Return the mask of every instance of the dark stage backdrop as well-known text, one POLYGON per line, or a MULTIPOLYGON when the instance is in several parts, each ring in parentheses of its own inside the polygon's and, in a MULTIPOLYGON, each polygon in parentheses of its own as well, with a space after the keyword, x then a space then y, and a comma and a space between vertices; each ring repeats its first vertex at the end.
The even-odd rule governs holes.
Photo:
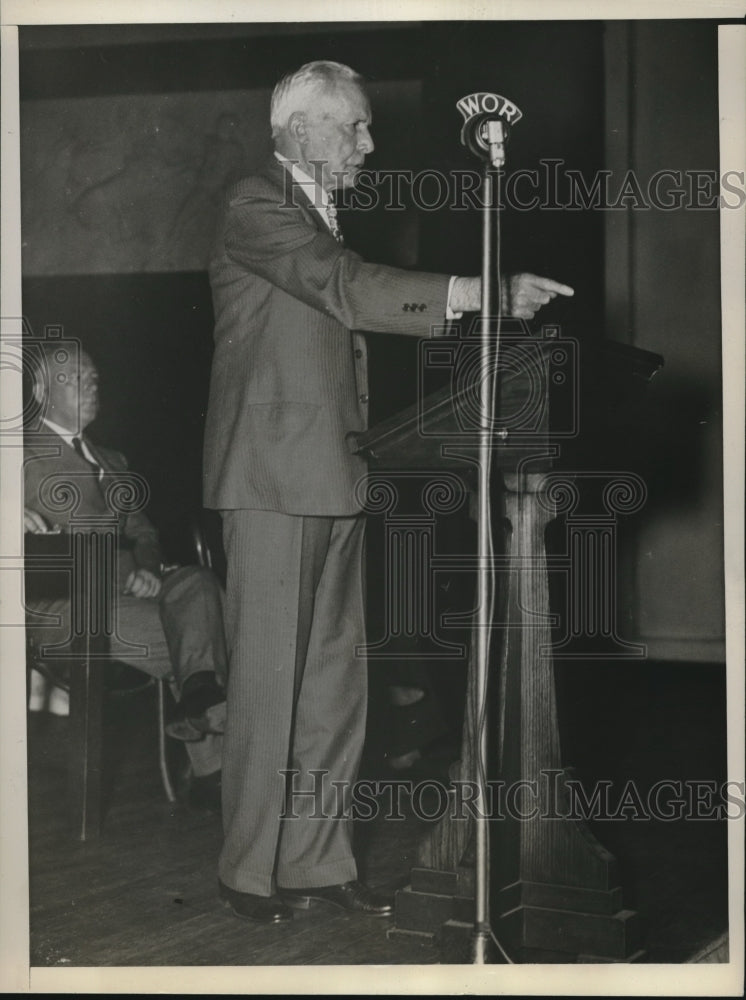
MULTIPOLYGON (((527 23, 444 22, 427 26, 422 35, 426 57, 423 71, 421 124, 423 139, 414 169, 435 170, 448 177, 455 171, 479 171, 482 167, 460 143, 461 117, 455 108, 458 99, 479 89, 499 93, 516 102, 524 116, 510 132, 505 171, 536 170, 537 183, 518 190, 525 200, 535 193, 543 205, 552 201, 550 168, 541 167, 541 160, 565 161, 563 169, 579 169, 588 179, 603 167, 604 147, 603 25, 599 22, 527 23)), ((501 214, 502 273, 529 271, 568 283, 577 290, 573 300, 558 300, 540 313, 541 322, 559 324, 565 335, 595 340, 603 335, 603 213, 588 211, 571 212, 536 208, 526 212, 509 206, 501 214)), ((447 205, 418 213, 419 267, 447 273, 478 274, 481 266, 481 220, 478 211, 447 205)), ((393 358, 398 360, 403 376, 399 387, 372 397, 385 416, 411 401, 416 382, 417 346, 400 338, 388 337, 372 340, 373 372, 390 373, 393 358)), ((422 196, 437 206, 438 193, 433 182, 422 184, 422 196)))
POLYGON ((188 519, 201 505, 202 436, 212 349, 211 337, 212 309, 209 286, 205 272, 191 273, 145 274, 28 278, 23 282, 24 310, 35 336, 43 334, 45 324, 60 324, 67 335, 77 337, 94 358, 100 370, 102 406, 100 416, 90 428, 91 437, 126 454, 132 467, 146 478, 151 488, 150 512, 174 558, 187 559, 188 519))

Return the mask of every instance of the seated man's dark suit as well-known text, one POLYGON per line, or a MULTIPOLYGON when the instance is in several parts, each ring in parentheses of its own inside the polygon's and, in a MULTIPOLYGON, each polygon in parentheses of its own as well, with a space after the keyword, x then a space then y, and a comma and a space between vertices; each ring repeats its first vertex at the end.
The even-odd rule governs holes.
MULTIPOLYGON (((213 671, 224 684, 227 660, 222 617, 222 592, 211 571, 192 566, 178 568, 164 575, 158 598, 140 598, 122 593, 126 581, 132 569, 147 569, 160 579, 163 557, 157 531, 142 510, 120 515, 118 526, 117 579, 114 597, 116 632, 111 639, 108 653, 112 658, 171 681, 175 696, 187 678, 198 671, 213 671)), ((84 439, 89 452, 101 470, 100 474, 59 435, 42 423, 40 432, 27 434, 25 442, 24 467, 25 507, 41 515, 51 529, 70 533, 71 510, 60 510, 59 498, 66 482, 80 496, 72 511, 74 517, 111 517, 104 494, 128 471, 125 456, 84 439)), ((51 596, 33 597, 33 573, 30 577, 32 590, 27 609, 27 629, 43 662, 46 648, 65 642, 71 631, 69 585, 59 573, 52 574, 59 579, 51 596)), ((222 736, 210 733, 202 739, 186 744, 195 775, 206 775, 220 768, 222 736)), ((50 647, 47 651, 49 664, 59 663, 50 647)))
POLYGON ((219 879, 233 890, 267 896, 278 886, 298 889, 342 883, 357 877, 348 821, 342 817, 341 785, 356 779, 364 734, 367 690, 362 572, 363 524, 358 486, 366 473, 365 461, 350 453, 345 436, 367 425, 368 395, 365 340, 355 329, 425 336, 444 322, 449 280, 446 276, 405 271, 367 263, 337 241, 303 190, 292 190, 284 167, 273 159, 261 174, 242 180, 232 187, 210 270, 216 321, 215 346, 205 440, 205 504, 222 511, 227 556, 226 629, 230 659, 223 773, 224 846, 219 865, 219 879), (313 770, 325 772, 319 799, 295 796, 282 820, 286 788, 281 771, 298 770, 295 790, 314 790, 313 770))

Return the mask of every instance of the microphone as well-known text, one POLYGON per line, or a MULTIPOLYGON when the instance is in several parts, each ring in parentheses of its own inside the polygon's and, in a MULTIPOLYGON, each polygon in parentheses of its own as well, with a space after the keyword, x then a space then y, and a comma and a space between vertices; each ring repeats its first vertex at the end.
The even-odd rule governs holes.
POLYGON ((522 113, 514 103, 499 95, 488 92, 477 92, 461 98, 456 105, 464 120, 461 132, 461 143, 475 155, 482 159, 488 159, 492 166, 498 169, 505 164, 505 145, 507 141, 510 127, 522 118, 522 113))

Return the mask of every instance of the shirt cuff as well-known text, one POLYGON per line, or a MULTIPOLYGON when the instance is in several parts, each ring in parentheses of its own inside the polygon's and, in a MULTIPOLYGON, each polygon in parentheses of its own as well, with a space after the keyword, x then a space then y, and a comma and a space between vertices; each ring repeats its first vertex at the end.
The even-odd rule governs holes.
POLYGON ((449 282, 447 296, 447 300, 445 318, 449 321, 460 319, 464 314, 461 312, 454 312, 450 307, 452 288, 457 276, 452 276, 449 282))

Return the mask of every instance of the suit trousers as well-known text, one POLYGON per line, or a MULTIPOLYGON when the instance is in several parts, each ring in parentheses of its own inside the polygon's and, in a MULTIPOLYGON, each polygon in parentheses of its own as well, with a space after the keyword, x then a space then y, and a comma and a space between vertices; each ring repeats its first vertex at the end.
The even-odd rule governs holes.
POLYGON ((341 883, 356 878, 351 823, 344 796, 331 782, 340 782, 349 791, 357 776, 365 733, 367 693, 366 662, 361 650, 365 640, 363 589, 364 518, 296 516, 261 510, 223 510, 223 528, 228 567, 225 614, 229 661, 222 789, 225 840, 219 863, 219 878, 229 888, 266 896, 281 888, 307 888, 341 883))
MULTIPOLYGON (((126 663, 155 677, 170 681, 175 698, 179 696, 180 686, 195 671, 214 671, 221 682, 225 679, 227 658, 222 620, 222 595, 219 583, 209 570, 191 566, 181 568, 165 577, 158 599, 138 598, 121 593, 127 577, 134 565, 129 552, 120 553, 114 617, 116 630, 109 643, 109 657, 114 661, 126 663)), ((64 643, 71 635, 70 600, 66 597, 30 599, 27 629, 39 651, 40 659, 53 667, 63 665, 66 661, 54 658, 54 645, 64 643), (45 657, 45 647, 49 647, 49 655, 45 657)), ((222 751, 222 735, 208 733, 203 739, 185 744, 193 771, 198 777, 219 770, 222 751)))

